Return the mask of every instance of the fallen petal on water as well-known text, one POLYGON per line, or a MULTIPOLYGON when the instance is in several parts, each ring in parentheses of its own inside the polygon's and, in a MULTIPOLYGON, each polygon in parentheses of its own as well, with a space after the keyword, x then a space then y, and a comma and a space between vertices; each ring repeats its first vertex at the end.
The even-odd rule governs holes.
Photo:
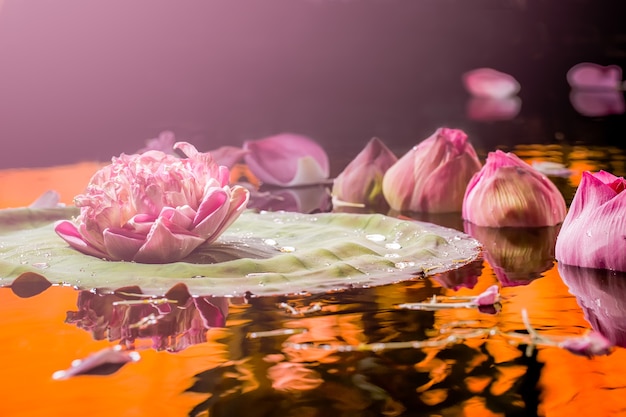
POLYGON ((53 379, 58 380, 66 379, 80 375, 109 375, 116 372, 127 363, 132 362, 137 362, 140 358, 139 353, 134 351, 127 351, 118 345, 112 348, 106 348, 89 356, 83 360, 75 360, 68 369, 55 372, 52 376, 53 379))

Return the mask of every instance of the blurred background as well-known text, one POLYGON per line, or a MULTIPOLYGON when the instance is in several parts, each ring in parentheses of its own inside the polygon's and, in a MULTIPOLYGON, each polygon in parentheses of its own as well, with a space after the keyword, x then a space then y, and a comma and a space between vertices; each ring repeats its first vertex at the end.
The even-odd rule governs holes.
POLYGON ((399 155, 443 125, 466 129, 475 147, 483 152, 502 144, 592 143, 625 147, 626 123, 623 113, 591 117, 580 114, 571 104, 565 74, 570 67, 582 61, 626 66, 626 3, 622 0, 342 0, 113 0, 94 2, 79 0, 0 0, 0 168, 56 166, 86 160, 106 161, 122 152, 134 152, 164 129, 173 130, 179 139, 191 141, 202 151, 282 132, 304 133, 318 141, 329 151, 335 174, 375 135, 399 155), (491 67, 515 76, 521 85, 519 114, 509 120, 471 120, 466 114, 469 98, 461 81, 461 73, 479 67, 491 67))

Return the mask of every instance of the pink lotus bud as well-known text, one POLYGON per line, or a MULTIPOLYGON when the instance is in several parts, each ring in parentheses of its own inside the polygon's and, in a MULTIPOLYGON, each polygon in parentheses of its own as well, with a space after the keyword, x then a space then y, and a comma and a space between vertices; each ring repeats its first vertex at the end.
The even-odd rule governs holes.
POLYGON ((520 89, 520 84, 513 76, 490 68, 479 68, 474 70, 467 72, 462 75, 463 82, 467 91, 475 97, 479 97, 500 99, 516 95, 520 89))
POLYGON ((249 199, 249 192, 241 186, 228 187, 229 173, 227 168, 216 164, 210 154, 198 152, 192 145, 185 142, 177 142, 174 147, 185 153, 189 158, 181 159, 159 151, 149 151, 142 154, 122 155, 94 174, 85 193, 76 197, 74 202, 82 210, 75 222, 65 220, 57 223, 55 230, 69 245, 85 254, 117 261, 121 260, 145 263, 166 263, 182 260, 201 244, 213 242, 243 211, 249 199))
POLYGON ((472 175, 479 171, 481 165, 474 149, 467 140, 467 135, 461 130, 445 128, 440 128, 431 136, 414 147, 395 163, 386 173, 383 179, 383 193, 391 208, 400 211, 409 211, 439 213, 461 211, 464 191, 472 175))
POLYGON ((479 226, 494 227, 532 227, 553 226, 564 221, 566 210, 566 203, 560 192, 548 178, 531 167, 512 153, 506 153, 499 150, 489 153, 485 166, 471 180, 467 187, 463 204, 462 218, 479 226))
POLYGON ((333 199, 341 204, 341 202, 357 204, 361 204, 367 206, 377 206, 385 201, 382 192, 382 183, 385 172, 397 161, 397 157, 389 150, 381 140, 377 138, 372 138, 365 147, 346 167, 337 177, 334 182, 332 191, 333 199))
POLYGON ((557 260, 562 263, 583 267, 626 271, 626 217, 623 212, 626 205, 626 180, 604 171, 594 173, 584 172, 581 180, 557 239, 555 253, 557 260))
POLYGON ((599 90, 619 90, 622 83, 622 68, 616 65, 604 66, 593 63, 586 63, 580 63, 574 66, 567 72, 566 77, 568 82, 572 88, 576 89, 599 90))
POLYGON ((286 187, 315 184, 323 182, 329 178, 330 172, 328 156, 324 150, 318 143, 307 137, 293 134, 284 133, 262 139, 243 142, 243 149, 247 152, 244 159, 252 173, 262 182, 266 184, 286 187))

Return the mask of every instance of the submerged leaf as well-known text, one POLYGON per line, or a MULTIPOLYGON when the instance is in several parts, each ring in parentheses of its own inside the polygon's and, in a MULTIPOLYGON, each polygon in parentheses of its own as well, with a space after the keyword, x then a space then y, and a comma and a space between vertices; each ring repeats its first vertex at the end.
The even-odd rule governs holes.
MULTIPOLYGON (((84 288, 116 289, 123 286, 139 285, 146 294, 162 294, 178 282, 184 282, 192 295, 236 296, 248 292, 258 295, 275 295, 307 291, 313 293, 353 287, 381 285, 461 267, 479 256, 479 242, 460 232, 426 223, 403 220, 382 215, 364 215, 333 213, 311 215, 294 213, 244 212, 219 240, 209 245, 204 245, 180 262, 159 265, 105 260, 83 254, 71 248, 53 232, 53 217, 59 218, 59 209, 55 209, 54 217, 49 211, 23 208, 0 210, 0 241, 4 246, 0 256, 0 286, 9 286, 21 273, 30 272, 41 274, 54 283, 64 283, 84 288)), ((65 219, 76 214, 76 208, 70 207, 63 209, 65 219)))

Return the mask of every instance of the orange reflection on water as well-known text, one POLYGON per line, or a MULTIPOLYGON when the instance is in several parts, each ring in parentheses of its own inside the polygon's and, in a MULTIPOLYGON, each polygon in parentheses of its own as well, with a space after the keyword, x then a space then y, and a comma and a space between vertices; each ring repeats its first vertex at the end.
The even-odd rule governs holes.
POLYGON ((20 169, 0 170, 0 208, 27 206, 43 193, 49 190, 55 190, 60 194, 61 202, 67 204, 72 204, 74 196, 83 192, 91 177, 104 164, 96 162, 84 162, 78 164, 47 168, 29 169, 20 169))
POLYGON ((4 400, 0 402, 0 416, 36 415, 93 416, 184 415, 196 404, 204 399, 207 395, 193 394, 182 394, 189 386, 193 376, 198 370, 216 366, 228 359, 227 348, 216 340, 224 336, 224 331, 217 329, 209 331, 207 335, 209 342, 193 346, 175 355, 151 350, 142 350, 140 362, 126 365, 116 373, 105 377, 97 376, 87 376, 61 381, 52 380, 52 375, 55 371, 68 368, 73 360, 83 358, 114 343, 103 341, 94 341, 89 333, 64 322, 66 311, 75 309, 77 293, 72 287, 51 289, 33 298, 23 299, 16 297, 9 288, 0 289, 0 341, 3 350, 0 356, 0 367, 2 371, 0 386, 4 400))

